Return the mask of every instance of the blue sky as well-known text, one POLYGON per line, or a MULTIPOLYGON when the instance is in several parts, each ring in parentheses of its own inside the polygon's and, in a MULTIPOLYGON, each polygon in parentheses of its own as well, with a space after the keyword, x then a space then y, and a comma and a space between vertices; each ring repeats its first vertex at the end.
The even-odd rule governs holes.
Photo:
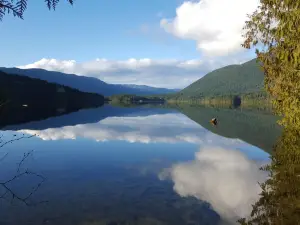
POLYGON ((31 63, 42 58, 71 59, 75 59, 79 61, 85 61, 100 57, 117 60, 131 58, 149 58, 158 59, 167 58, 186 59, 199 57, 199 52, 197 52, 192 41, 185 41, 177 40, 169 35, 159 31, 159 23, 161 14, 163 15, 174 16, 174 9, 178 6, 179 0, 162 0, 143 1, 129 0, 123 1, 91 0, 88 4, 82 0, 77 0, 72 7, 64 0, 62 0, 55 12, 49 12, 43 0, 33 2, 29 1, 24 21, 17 19, 10 15, 6 17, 0 25, 1 33, 1 39, 6 44, 1 50, 2 53, 0 57, 1 65, 6 66, 13 66, 31 63), (152 29, 151 34, 147 34, 148 28, 152 29))
POLYGON ((237 43, 238 39, 236 29, 240 28, 247 8, 254 8, 255 4, 248 2, 255 2, 259 0, 243 0, 243 5, 237 0, 204 0, 200 1, 168 0, 153 0, 149 1, 127 0, 120 1, 94 0, 85 1, 81 0, 76 0, 74 6, 70 6, 66 0, 61 0, 55 12, 48 10, 43 0, 28 2, 28 7, 23 20, 15 18, 11 15, 6 16, 0 24, 2 46, 0 58, 0 66, 10 67, 15 66, 26 68, 39 68, 96 77, 110 83, 127 83, 146 84, 154 86, 162 86, 162 77, 168 76, 169 87, 184 87, 213 69, 230 64, 243 62, 254 57, 254 53, 242 53, 237 43), (123 72, 123 77, 116 76, 116 69, 128 70, 128 62, 131 58, 135 60, 134 69, 140 68, 138 77, 133 78, 133 72, 128 74, 128 82, 123 72), (228 7, 224 15, 218 11, 221 7, 228 7), (96 64, 97 59, 105 59, 106 64, 96 64), (64 63, 73 60, 72 69, 64 63), (147 67, 139 61, 147 58, 147 67), (178 82, 178 74, 183 79, 179 86, 178 82), (147 72, 141 71, 140 67, 147 68, 147 72), (190 65, 184 67, 184 72, 179 65, 190 65), (177 61, 171 66, 169 60, 177 61), (102 69, 108 67, 109 61, 110 71, 102 69), (91 64, 93 65, 93 69, 86 67, 91 64), (165 61, 169 62, 165 68, 165 61), (169 83, 176 79, 176 83, 169 83))

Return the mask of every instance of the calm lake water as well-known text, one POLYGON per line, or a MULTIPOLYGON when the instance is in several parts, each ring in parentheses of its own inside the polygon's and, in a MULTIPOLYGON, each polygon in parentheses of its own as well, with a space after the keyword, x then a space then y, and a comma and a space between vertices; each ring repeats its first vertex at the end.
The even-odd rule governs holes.
POLYGON ((139 107, 131 108, 120 108, 107 105, 96 109, 88 109, 39 121, 10 125, 2 128, 0 145, 9 140, 32 135, 36 136, 15 141, 0 148, 0 225, 20 225, 35 224, 66 225, 169 224, 174 225, 195 224, 234 224, 238 218, 248 216, 251 210, 251 206, 259 197, 260 189, 257 182, 263 182, 267 175, 258 168, 267 163, 272 146, 280 134, 280 130, 276 125, 276 118, 267 113, 226 109, 209 109, 197 107, 187 107, 176 109, 166 109, 139 107), (212 126, 208 120, 216 116, 219 120, 218 126, 212 126))

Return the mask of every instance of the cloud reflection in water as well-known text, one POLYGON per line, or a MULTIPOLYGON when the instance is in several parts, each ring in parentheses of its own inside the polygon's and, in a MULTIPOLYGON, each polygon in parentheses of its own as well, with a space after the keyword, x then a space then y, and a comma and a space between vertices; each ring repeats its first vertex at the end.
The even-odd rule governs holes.
POLYGON ((217 135, 213 134, 200 126, 196 123, 185 116, 181 114, 173 113, 168 113, 170 114, 145 116, 123 117, 109 117, 97 123, 85 124, 81 124, 73 126, 67 126, 59 128, 51 128, 43 130, 19 130, 19 132, 30 134, 37 134, 42 140, 55 140, 68 139, 85 138, 97 141, 126 141, 132 143, 136 142, 145 143, 176 143, 183 142, 196 144, 200 144, 214 142, 220 142, 224 145, 241 144, 243 141, 224 138, 217 135))
MULTIPOLYGON (((216 212, 225 220, 231 222, 236 221, 238 218, 247 216, 251 210, 251 204, 257 200, 260 189, 258 183, 265 180, 266 174, 259 170, 260 164, 247 158, 241 151, 246 151, 248 156, 258 151, 250 145, 238 139, 229 139, 212 133, 182 114, 176 113, 168 113, 164 114, 142 115, 134 115, 118 117, 108 117, 95 123, 80 124, 55 128, 47 128, 40 131, 38 127, 32 130, 28 129, 20 129, 17 131, 29 134, 37 134, 40 139, 47 140, 55 140, 83 138, 100 142, 107 141, 124 141, 132 143, 167 143, 171 144, 180 143, 189 143, 201 147, 200 151, 195 154, 195 159, 191 161, 177 163, 169 168, 163 170, 159 175, 160 180, 171 179, 174 183, 174 189, 181 197, 192 196, 203 201, 207 201, 216 212)), ((163 168, 167 166, 165 163, 158 163, 158 170, 154 169, 156 174, 163 168)), ((143 166, 141 169, 153 170, 153 167, 148 168, 143 166)))
POLYGON ((163 180, 169 178, 174 182, 174 189, 179 195, 184 197, 189 196, 193 196, 201 200, 209 202, 214 210, 221 215, 223 219, 233 222, 240 218, 249 216, 251 209, 251 205, 258 199, 261 189, 258 183, 266 179, 267 174, 259 169, 260 165, 256 162, 249 159, 240 151, 218 147, 209 146, 203 147, 196 153, 193 161, 174 164, 172 167, 164 170, 159 174, 159 178, 163 180))

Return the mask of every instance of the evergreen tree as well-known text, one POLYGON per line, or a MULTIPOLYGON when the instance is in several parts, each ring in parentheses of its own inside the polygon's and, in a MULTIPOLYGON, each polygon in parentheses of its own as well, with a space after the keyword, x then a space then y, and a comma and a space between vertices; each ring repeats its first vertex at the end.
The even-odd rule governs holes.
POLYGON ((275 109, 278 114, 283 116, 281 123, 286 126, 291 126, 300 127, 300 38, 300 0, 261 0, 258 9, 250 16, 250 20, 246 22, 244 35, 245 39, 243 46, 248 49, 254 46, 260 46, 256 51, 258 59, 262 64, 263 69, 265 73, 265 88, 272 97, 275 109))
MULTIPOLYGON (((23 19, 23 15, 24 13, 27 8, 27 4, 28 0, 17 0, 19 1, 13 0, 0 0, 0 19, 1 21, 6 14, 11 13, 15 16, 19 17, 19 18, 23 19)), ((45 2, 49 10, 53 9, 54 11, 56 8, 56 7, 60 0, 45 0, 45 2)), ((67 0, 72 6, 75 0, 67 0)))
POLYGON ((299 224, 300 218, 300 38, 300 0, 260 0, 261 4, 257 10, 250 16, 250 20, 246 22, 245 29, 245 41, 243 45, 246 48, 262 45, 256 52, 259 60, 262 64, 265 74, 265 87, 273 100, 275 111, 282 116, 281 124, 284 125, 285 129, 281 138, 274 148, 271 158, 271 164, 262 169, 269 171, 269 178, 265 183, 261 184, 262 190, 259 200, 253 205, 253 209, 250 218, 238 220, 241 225, 267 224, 290 225, 299 224))

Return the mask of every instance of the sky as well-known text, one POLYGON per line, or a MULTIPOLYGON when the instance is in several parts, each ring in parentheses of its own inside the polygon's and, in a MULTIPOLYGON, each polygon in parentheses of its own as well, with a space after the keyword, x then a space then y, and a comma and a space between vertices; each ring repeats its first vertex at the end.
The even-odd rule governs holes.
POLYGON ((61 0, 55 12, 50 10, 49 12, 43 0, 28 1, 28 7, 23 21, 8 14, 0 24, 1 35, 0 39, 2 44, 0 58, 0 66, 7 67, 32 68, 40 68, 74 74, 95 77, 109 83, 134 84, 147 85, 156 87, 183 88, 215 69, 231 64, 240 64, 255 57, 254 50, 246 50, 241 47, 242 39, 242 27, 247 19, 246 15, 252 13, 258 6, 260 0, 193 0, 189 1, 179 0, 124 0, 120 1, 98 0, 76 0, 73 6, 69 5, 66 0, 61 0), (166 76, 171 78, 168 83, 164 82, 166 76))

